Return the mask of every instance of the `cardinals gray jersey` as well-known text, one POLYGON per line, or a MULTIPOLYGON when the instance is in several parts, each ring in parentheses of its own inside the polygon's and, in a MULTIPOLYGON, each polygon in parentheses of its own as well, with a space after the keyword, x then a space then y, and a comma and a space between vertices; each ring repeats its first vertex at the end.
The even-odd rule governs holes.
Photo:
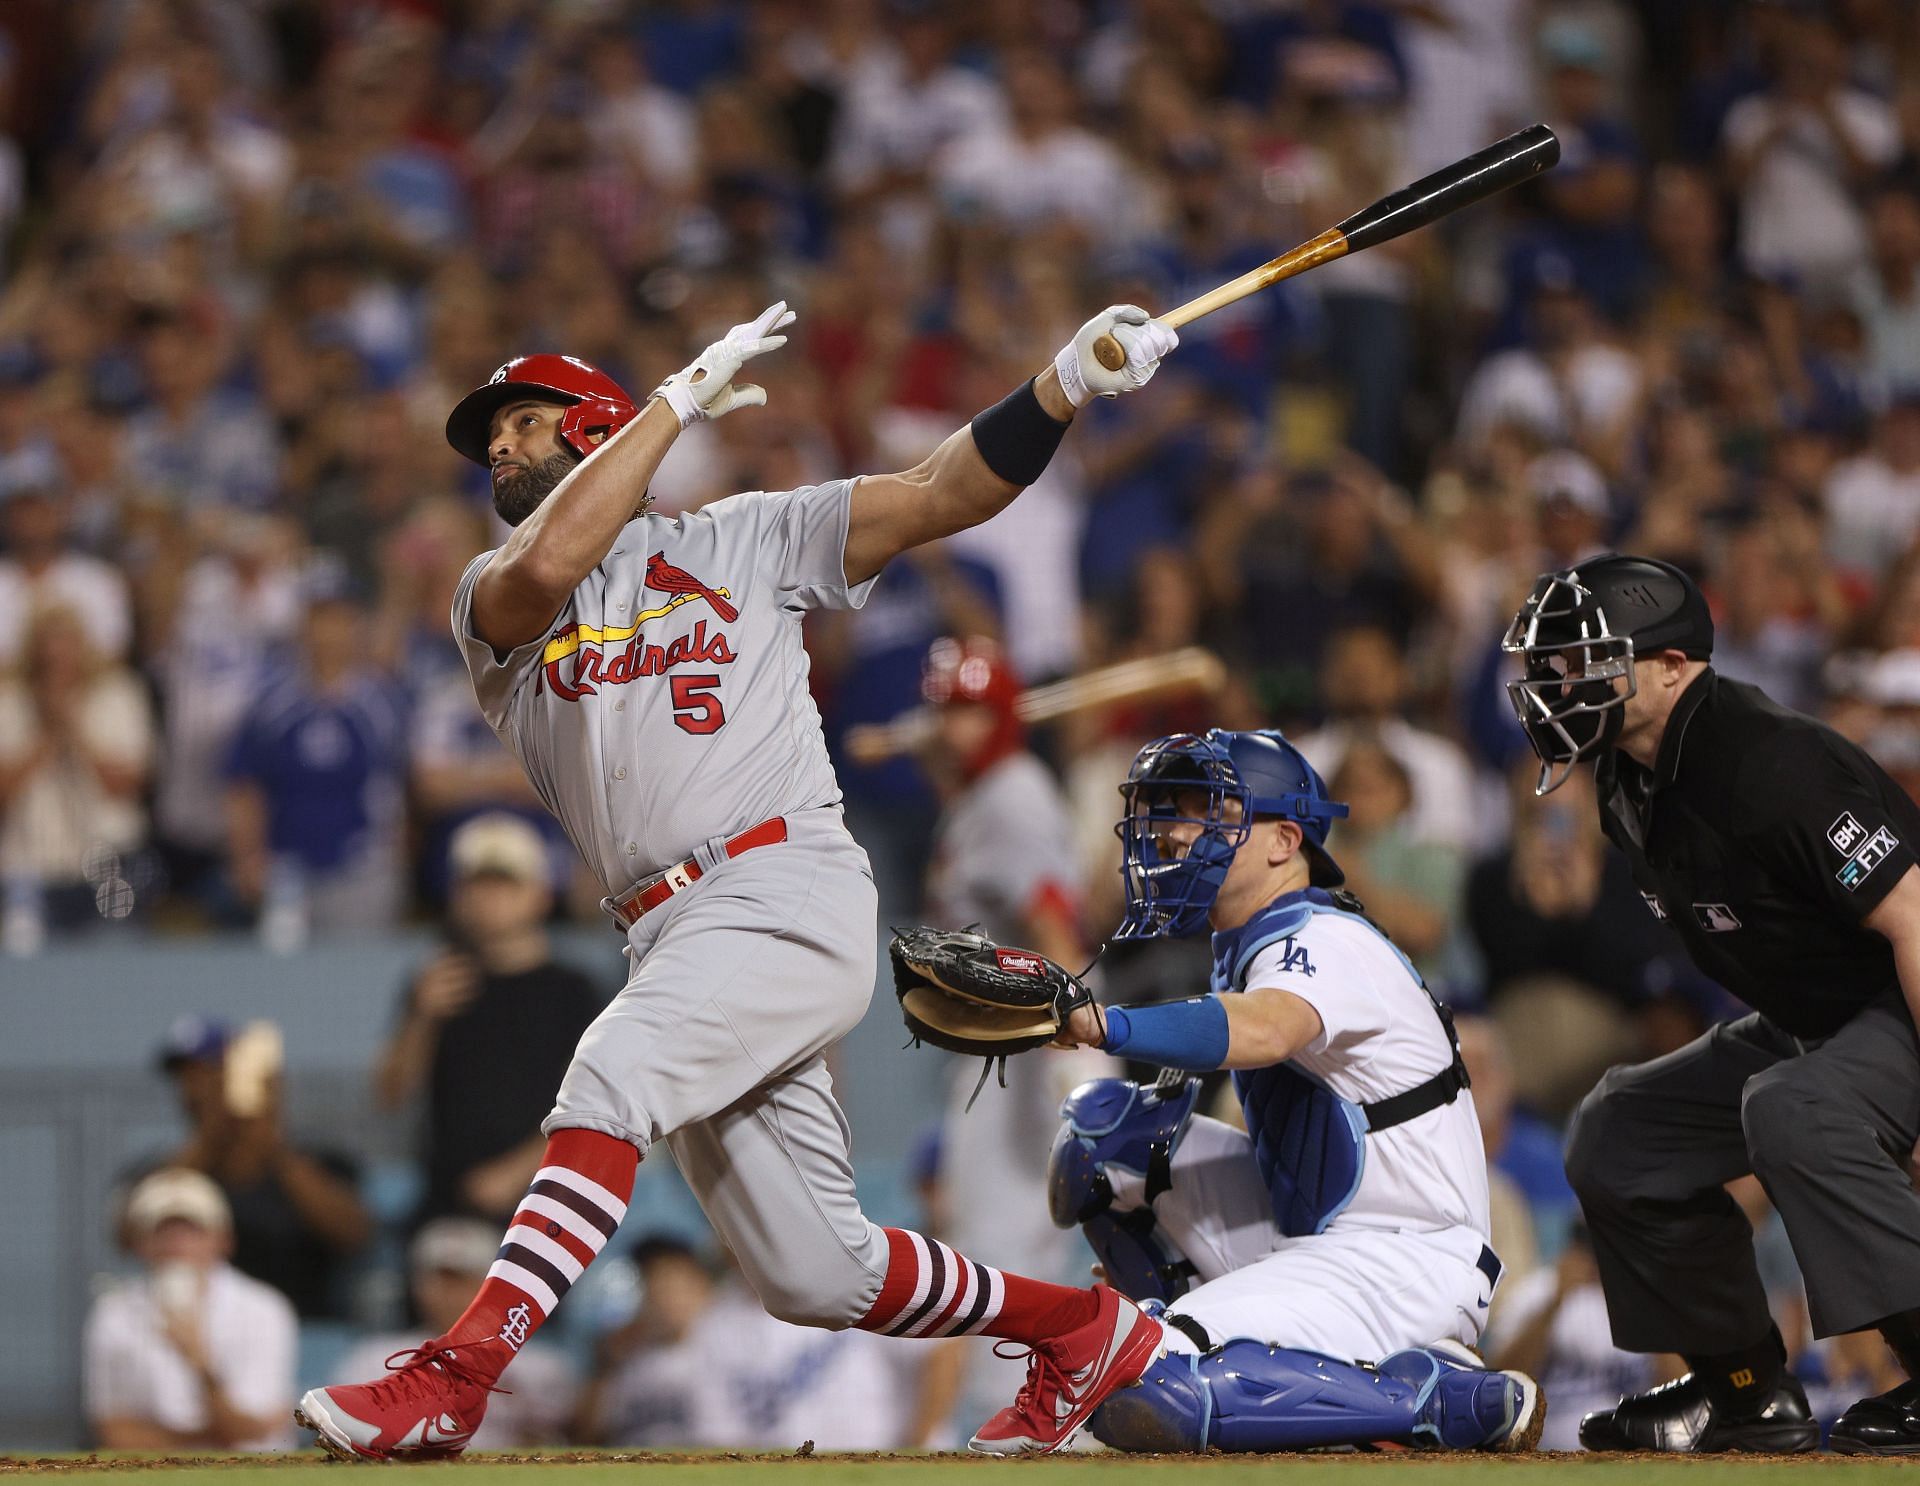
POLYGON ((843 570, 852 481, 840 480, 785 492, 740 494, 681 516, 641 515, 624 528, 607 557, 579 586, 545 635, 500 657, 472 628, 474 582, 494 553, 475 558, 457 587, 452 619, 481 709, 610 894, 687 857, 706 839, 736 834, 771 817, 837 803, 840 797, 810 692, 800 625, 810 607, 858 607, 871 585, 848 588, 843 570))
POLYGON ((935 834, 926 895, 933 920, 952 926, 979 922, 990 937, 1024 943, 1028 914, 1049 895, 1070 916, 1079 897, 1079 866, 1073 845, 1073 825, 1068 804, 1048 768, 1024 749, 999 760, 950 804, 935 834))

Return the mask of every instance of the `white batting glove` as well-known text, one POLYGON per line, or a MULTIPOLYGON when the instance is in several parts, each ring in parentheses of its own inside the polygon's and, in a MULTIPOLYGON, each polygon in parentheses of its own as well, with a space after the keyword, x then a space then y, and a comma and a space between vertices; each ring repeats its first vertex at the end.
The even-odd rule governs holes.
POLYGON ((1164 322, 1150 318, 1147 312, 1135 305, 1112 306, 1090 319, 1057 354, 1054 363, 1063 390, 1076 408, 1083 407, 1094 396, 1111 398, 1143 386, 1150 380, 1162 358, 1179 344, 1177 333, 1164 322), (1110 371, 1094 357, 1094 341, 1110 333, 1127 353, 1124 366, 1116 371, 1110 371))
POLYGON ((732 379, 747 361, 785 345, 787 336, 772 333, 792 324, 797 317, 782 300, 765 309, 754 321, 733 326, 723 338, 711 344, 683 370, 667 378, 654 392, 678 416, 682 429, 697 421, 716 419, 740 408, 765 405, 767 398, 765 389, 757 384, 732 385, 732 379))

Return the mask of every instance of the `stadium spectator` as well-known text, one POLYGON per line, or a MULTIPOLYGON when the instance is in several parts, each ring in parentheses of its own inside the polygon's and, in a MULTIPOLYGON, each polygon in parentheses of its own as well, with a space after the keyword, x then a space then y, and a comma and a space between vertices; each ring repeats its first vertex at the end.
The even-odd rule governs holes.
POLYGON ((550 856, 543 836, 519 816, 478 815, 453 834, 450 853, 453 880, 445 946, 405 991, 400 1015, 375 1074, 381 1105, 394 1110, 425 1094, 423 1217, 462 1212, 504 1222, 538 1168, 545 1141, 539 1129, 580 1036, 605 1003, 585 975, 555 961, 544 924, 552 906, 550 856))
POLYGON ((258 510, 272 504, 278 479, 279 446, 265 413, 250 396, 222 385, 233 350, 233 330, 214 305, 203 299, 190 305, 151 305, 139 311, 139 365, 149 404, 129 420, 122 455, 127 477, 144 495, 178 511, 207 506, 258 510))
MULTIPOLYGON (((422 1332, 443 1335, 457 1319, 494 1260, 499 1243, 498 1229, 482 1220, 447 1217, 428 1222, 417 1231, 408 1250, 408 1291, 420 1326, 416 1329, 363 1337, 334 1367, 352 1376, 379 1377, 389 1358, 413 1350, 422 1332)), ((572 1365, 556 1346, 535 1337, 524 1346, 515 1360, 513 1390, 501 1392, 493 1401, 469 1448, 485 1451, 564 1443, 568 1437, 578 1385, 572 1365)))
POLYGON ((1714 666, 1721 674, 1762 687, 1777 703, 1805 711, 1817 706, 1820 695, 1820 673, 1833 644, 1828 623, 1846 619, 1846 605, 1820 563, 1820 530, 1816 518, 1781 499, 1765 512, 1726 535, 1710 582, 1718 602, 1714 666))
POLYGON ((654 1448, 691 1443, 695 1440, 697 1395, 709 1385, 699 1368, 694 1329, 713 1304, 713 1273, 692 1247, 675 1238, 648 1234, 635 1246, 632 1257, 640 1279, 642 1304, 634 1319, 599 1338, 593 1372, 582 1391, 574 1423, 574 1436, 582 1442, 654 1448))
POLYGON ((27 483, 7 492, 3 504, 4 556, 0 556, 0 672, 18 668, 31 625, 40 612, 55 608, 80 617, 91 648, 101 662, 114 663, 128 659, 132 637, 132 613, 126 577, 110 563, 73 549, 66 498, 54 488, 57 475, 51 465, 37 464, 27 483))
POLYGON ((155 792, 156 827, 174 891, 200 901, 219 918, 231 921, 235 912, 226 875, 225 769, 235 732, 267 681, 272 667, 295 637, 301 621, 302 595, 296 567, 298 532, 285 518, 247 515, 222 523, 205 553, 186 570, 151 650, 162 703, 163 735, 155 792))
POLYGON ((1908 551, 1920 529, 1920 383, 1900 388, 1874 421, 1865 449, 1834 467, 1825 485, 1825 552, 1831 563, 1871 585, 1887 577, 1898 558, 1908 551))
POLYGON ((1277 470, 1252 471, 1203 515, 1197 544, 1213 602, 1222 610, 1245 669, 1270 711, 1293 717, 1315 711, 1317 681, 1324 681, 1333 637, 1345 629, 1372 628, 1385 632, 1394 646, 1404 646, 1439 584, 1435 552, 1405 499, 1368 466, 1350 458, 1333 470, 1289 481, 1277 470))
POLYGON ((1920 386, 1920 196, 1911 182, 1891 181, 1881 186, 1872 199, 1869 222, 1871 261, 1857 271, 1851 288, 1851 303, 1866 336, 1866 364, 1881 388, 1920 386))
POLYGON ((52 607, 40 609, 25 627, 20 677, 0 676, 0 875, 12 896, 24 893, 33 901, 25 908, 10 900, 9 911, 40 915, 44 926, 65 929, 127 916, 135 907, 136 887, 152 882, 151 868, 139 865, 149 838, 144 793, 153 753, 153 722, 146 694, 135 675, 96 652, 84 612, 52 607))
POLYGON ((1772 20, 1771 78, 1767 88, 1741 99, 1726 114, 1723 136, 1730 182, 1740 194, 1740 255, 1748 268, 1761 276, 1791 275, 1803 283, 1832 287, 1865 260, 1868 242, 1854 191, 1897 158, 1900 136, 1894 111, 1881 99, 1848 84, 1846 50, 1837 17, 1818 7, 1784 8, 1772 20))
POLYGON ((601 1370, 587 1392, 581 1420, 582 1437, 620 1446, 791 1449, 809 1438, 821 1450, 878 1451, 898 1448, 909 1425, 911 1404, 901 1360, 924 1346, 853 1329, 825 1332, 776 1320, 736 1279, 714 1284, 690 1249, 658 1239, 637 1249, 647 1301, 636 1320, 603 1343, 601 1370))
POLYGON ((174 1023, 161 1050, 161 1068, 171 1079, 189 1127, 186 1139, 167 1154, 164 1165, 203 1173, 218 1185, 230 1214, 231 1254, 236 1269, 285 1295, 304 1318, 330 1318, 344 1314, 346 1265, 371 1237, 372 1222, 357 1193, 355 1164, 340 1153, 296 1143, 285 1131, 280 1077, 256 1063, 246 1089, 230 1073, 228 1055, 236 1034, 224 1023, 190 1015, 174 1023))
POLYGON ((263 932, 274 935, 277 921, 292 920, 289 938, 364 932, 397 923, 406 905, 400 858, 406 713, 404 698, 388 673, 370 657, 367 614, 341 574, 323 569, 309 577, 299 657, 264 686, 240 721, 227 759, 227 821, 231 872, 240 900, 261 910, 263 932))
MULTIPOLYGON (((1565 1177, 1558 1127, 1516 1103, 1512 1052, 1498 1024, 1484 1016, 1456 1015, 1455 1026, 1463 1060, 1473 1081, 1475 1108, 1488 1158, 1497 1249, 1506 1264, 1508 1282, 1534 1270, 1543 1255, 1558 1250, 1578 1212, 1575 1197, 1565 1177), (1500 1247, 1502 1226, 1512 1236, 1511 1247, 1500 1247)), ((1494 1298, 1498 1307, 1505 1290, 1494 1298)))
POLYGON ((1133 199, 1128 163, 1112 145, 1075 122, 1079 104, 1072 83, 1045 53, 1036 49, 1003 55, 1000 82, 1006 102, 1005 123, 996 114, 976 119, 973 128, 940 151, 933 161, 934 185, 948 216, 966 225, 992 223, 1018 230, 1058 225, 1103 237, 1108 245, 1139 236, 1151 223, 1115 218, 1113 203, 1133 199))
POLYGON ((1547 208, 1542 245, 1566 257, 1575 281, 1610 323, 1624 323, 1639 295, 1645 255, 1645 233, 1640 221, 1641 156, 1631 124, 1620 114, 1606 75, 1607 46, 1598 26, 1576 12, 1551 16, 1541 25, 1540 44, 1547 66, 1546 113, 1562 143, 1562 161, 1542 186, 1547 208))
POLYGON ((1558 449, 1539 455, 1526 466, 1524 480, 1534 502, 1539 549, 1533 565, 1544 571, 1564 568, 1606 550, 1605 538, 1612 524, 1611 502, 1605 479, 1591 461, 1572 449, 1558 449))
POLYGON ((1383 628, 1357 626, 1337 631, 1328 641, 1321 673, 1321 694, 1327 707, 1326 725, 1297 739, 1299 746, 1326 779, 1340 772, 1350 748, 1363 737, 1385 751, 1405 775, 1408 796, 1400 829, 1412 841, 1435 844, 1461 855, 1477 844, 1473 778, 1467 758, 1453 741, 1406 721, 1411 685, 1407 657, 1395 637, 1383 628))
POLYGON ((133 1451, 267 1451, 291 1448, 297 1327, 293 1308, 277 1290, 236 1270, 227 1260, 234 1242, 231 1216, 221 1190, 200 1171, 165 1167, 144 1178, 129 1192, 122 1220, 122 1235, 144 1272, 100 1294, 87 1315, 84 1341, 84 1388, 87 1418, 100 1448, 133 1451))
POLYGON ((1450 979, 1447 952, 1458 917, 1465 853, 1445 842, 1415 840, 1410 833, 1412 786, 1407 770, 1376 738, 1362 731, 1352 737, 1329 784, 1334 797, 1349 804, 1349 814, 1341 827, 1341 848, 1348 889, 1365 902, 1368 912, 1430 982, 1450 979))
POLYGON ((1546 799, 1532 798, 1537 767, 1530 759, 1512 770, 1512 844, 1476 866, 1467 883, 1466 920, 1482 960, 1488 1004, 1514 1054, 1516 1095, 1523 1104, 1552 1119, 1562 1118, 1608 1066, 1631 1058, 1640 1047, 1631 1012, 1649 995, 1654 963, 1678 952, 1677 941, 1654 919, 1616 855, 1605 850, 1589 775, 1579 773, 1546 799))
POLYGON ((1611 1407, 1623 1396, 1646 1389, 1660 1380, 1659 1357, 1621 1351, 1612 1344, 1605 1300, 1600 1288, 1593 1253, 1584 1229, 1576 1228, 1554 1263, 1506 1282, 1484 1345, 1490 1366, 1525 1371, 1550 1392, 1558 1408, 1550 1410, 1541 1449, 1567 1451, 1580 1449, 1578 1430, 1581 1418, 1592 1410, 1611 1407))

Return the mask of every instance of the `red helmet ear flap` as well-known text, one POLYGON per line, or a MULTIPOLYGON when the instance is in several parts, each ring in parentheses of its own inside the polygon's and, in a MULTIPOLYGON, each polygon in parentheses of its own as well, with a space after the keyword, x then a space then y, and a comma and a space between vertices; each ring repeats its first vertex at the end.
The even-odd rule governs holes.
POLYGON ((583 459, 637 416, 640 410, 630 403, 617 402, 610 399, 590 397, 565 408, 556 433, 561 442, 583 459))

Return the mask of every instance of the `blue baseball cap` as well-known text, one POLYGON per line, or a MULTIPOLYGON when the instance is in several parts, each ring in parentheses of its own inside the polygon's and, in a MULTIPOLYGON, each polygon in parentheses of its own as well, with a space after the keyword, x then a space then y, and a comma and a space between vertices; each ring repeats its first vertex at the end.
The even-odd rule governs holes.
POLYGON ((171 1073, 183 1063, 211 1061, 221 1058, 233 1037, 233 1029, 229 1024, 219 1019, 197 1014, 180 1016, 171 1024, 160 1048, 159 1060, 162 1070, 171 1073))

